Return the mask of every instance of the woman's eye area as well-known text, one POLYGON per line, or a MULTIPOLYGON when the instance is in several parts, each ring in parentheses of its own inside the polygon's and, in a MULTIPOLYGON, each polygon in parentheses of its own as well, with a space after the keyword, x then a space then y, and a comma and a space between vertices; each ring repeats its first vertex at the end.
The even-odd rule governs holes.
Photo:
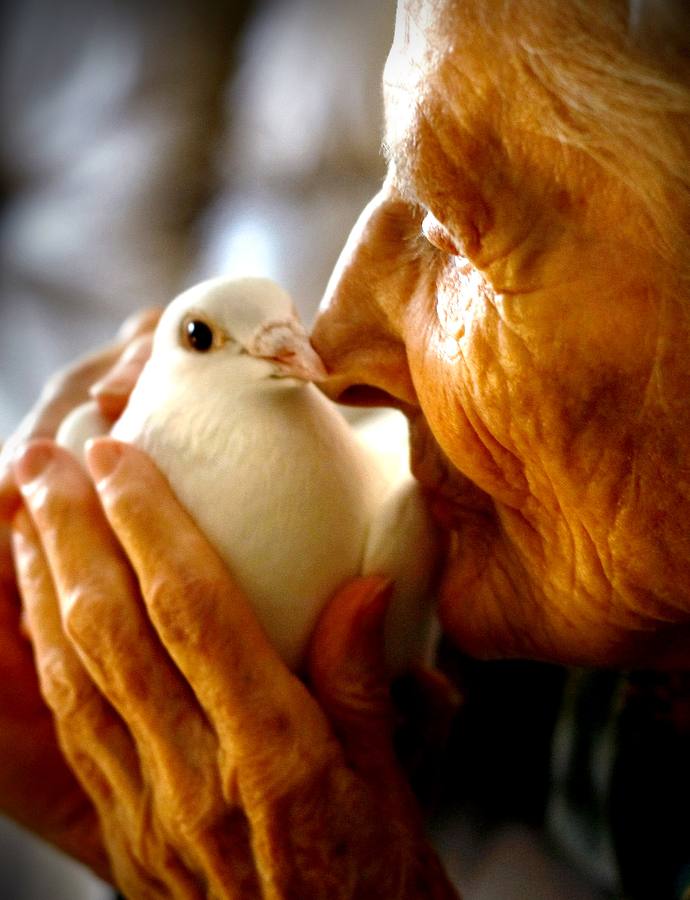
POLYGON ((460 255, 462 250, 458 243, 451 235, 446 227, 429 211, 426 214, 422 222, 421 231, 427 241, 439 250, 450 255, 460 255))

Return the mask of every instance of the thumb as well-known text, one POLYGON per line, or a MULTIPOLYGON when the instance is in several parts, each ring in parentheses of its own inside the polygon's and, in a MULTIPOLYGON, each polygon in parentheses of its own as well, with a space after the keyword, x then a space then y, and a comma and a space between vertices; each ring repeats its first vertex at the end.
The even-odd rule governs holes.
POLYGON ((350 583, 339 590, 321 615, 310 644, 309 669, 314 693, 343 744, 350 763, 361 772, 384 769, 396 764, 392 740, 394 718, 384 657, 384 624, 393 586, 390 581, 378 576, 369 576, 350 583))
POLYGON ((132 391, 152 351, 153 336, 150 332, 137 335, 127 346, 120 357, 101 379, 91 386, 89 393, 92 399, 96 400, 102 415, 113 421, 122 414, 132 391))

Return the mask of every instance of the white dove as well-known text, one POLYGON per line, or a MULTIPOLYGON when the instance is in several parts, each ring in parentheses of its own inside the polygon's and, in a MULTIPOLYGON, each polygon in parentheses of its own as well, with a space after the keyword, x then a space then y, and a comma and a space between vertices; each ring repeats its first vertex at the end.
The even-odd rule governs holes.
MULTIPOLYGON (((436 532, 415 481, 391 462, 391 453, 379 453, 360 439, 336 407, 310 381, 323 378, 325 370, 296 314, 289 295, 273 282, 262 278, 230 279, 218 278, 201 283, 178 296, 166 309, 155 331, 152 353, 111 435, 146 451, 166 476, 176 494, 230 568, 252 602, 268 636, 289 666, 298 670, 320 610, 339 586, 361 574, 381 573, 394 579, 395 588, 386 626, 386 656, 393 672, 426 653, 432 628, 431 595, 437 560, 436 532)), ((93 403, 84 405, 65 418, 57 441, 81 456, 85 440, 110 428, 93 403)))

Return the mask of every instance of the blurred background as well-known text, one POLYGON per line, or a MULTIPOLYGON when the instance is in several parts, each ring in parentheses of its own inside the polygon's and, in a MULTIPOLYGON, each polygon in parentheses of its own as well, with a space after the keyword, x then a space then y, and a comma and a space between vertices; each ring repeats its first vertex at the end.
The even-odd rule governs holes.
POLYGON ((266 274, 283 283, 293 294, 304 317, 310 321, 336 256, 359 210, 381 182, 381 71, 392 35, 393 0, 341 3, 294 0, 280 2, 89 0, 12 0, 2 5, 0 136, 2 215, 0 222, 0 434, 6 436, 34 398, 49 372, 109 338, 130 311, 165 302, 190 283, 216 274, 266 274))
MULTIPOLYGON (((203 0, 7 0, 2 5, 0 104, 0 436, 6 438, 35 399, 47 377, 70 360, 109 340, 129 312, 165 302, 194 281, 221 274, 271 276, 289 288, 306 322, 310 322, 340 249, 360 209, 379 186, 384 170, 381 154, 381 72, 393 32, 394 0, 298 0, 242 2, 203 0)), ((447 762, 445 804, 431 826, 435 840, 467 900, 563 898, 582 900, 602 896, 555 857, 540 835, 547 789, 549 747, 563 681, 561 672, 521 675, 511 668, 479 679, 481 700, 454 738, 458 754, 447 762), (459 793, 464 799, 461 814, 453 803, 459 793), (467 737, 482 735, 482 750, 467 737)), ((9 900, 99 900, 113 897, 112 889, 0 818, 0 896, 9 900)), ((583 846, 579 855, 594 876, 608 878, 607 848, 583 846)))

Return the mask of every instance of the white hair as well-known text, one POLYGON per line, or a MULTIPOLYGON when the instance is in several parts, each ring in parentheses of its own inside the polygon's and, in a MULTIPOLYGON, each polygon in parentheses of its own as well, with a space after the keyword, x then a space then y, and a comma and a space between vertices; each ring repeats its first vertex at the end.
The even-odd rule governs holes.
POLYGON ((539 126, 545 134, 586 153, 616 175, 644 205, 658 238, 657 244, 684 278, 690 280, 690 55, 687 51, 690 34, 690 17, 686 0, 611 0, 525 0, 525 6, 517 0, 506 7, 521 6, 524 13, 516 48, 520 61, 541 94, 544 117, 539 126), (543 27, 539 12, 543 12, 549 27, 543 27))

